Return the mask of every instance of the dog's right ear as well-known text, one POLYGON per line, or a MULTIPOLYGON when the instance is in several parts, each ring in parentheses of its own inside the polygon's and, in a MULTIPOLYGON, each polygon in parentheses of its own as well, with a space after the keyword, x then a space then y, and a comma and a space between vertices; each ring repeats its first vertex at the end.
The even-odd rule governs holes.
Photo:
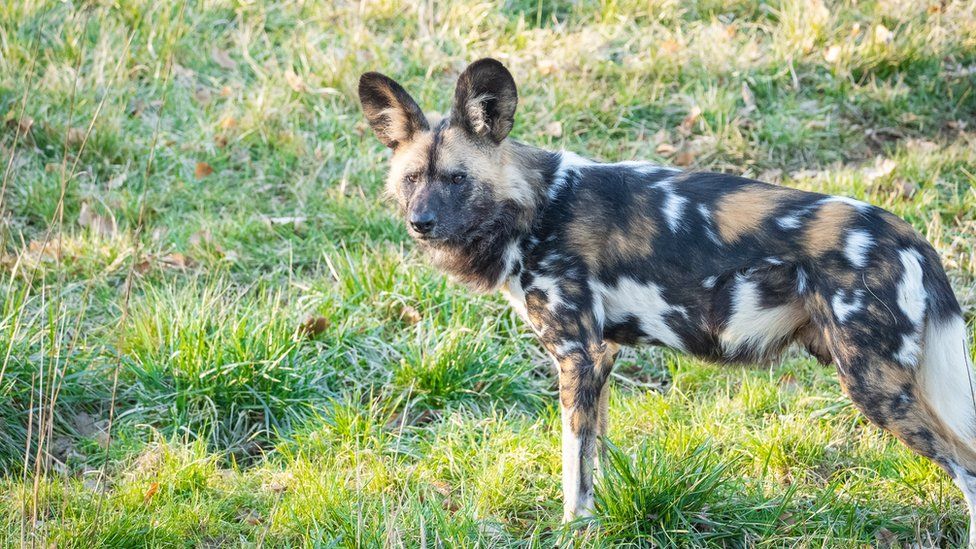
POLYGON ((417 132, 429 129, 427 121, 418 105, 413 99, 397 82, 382 74, 375 72, 367 72, 361 76, 358 91, 364 113, 373 131, 383 144, 394 149, 400 144, 410 140, 417 132))

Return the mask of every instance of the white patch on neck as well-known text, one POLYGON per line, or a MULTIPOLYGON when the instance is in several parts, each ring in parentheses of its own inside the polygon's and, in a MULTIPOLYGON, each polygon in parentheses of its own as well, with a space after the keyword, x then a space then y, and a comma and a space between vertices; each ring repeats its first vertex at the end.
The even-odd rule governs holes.
POLYGON ((548 198, 552 201, 568 184, 568 179, 571 174, 577 173, 580 168, 596 165, 596 163, 590 160, 584 158, 572 152, 566 151, 560 151, 560 161, 559 166, 554 174, 553 181, 548 190, 548 198))

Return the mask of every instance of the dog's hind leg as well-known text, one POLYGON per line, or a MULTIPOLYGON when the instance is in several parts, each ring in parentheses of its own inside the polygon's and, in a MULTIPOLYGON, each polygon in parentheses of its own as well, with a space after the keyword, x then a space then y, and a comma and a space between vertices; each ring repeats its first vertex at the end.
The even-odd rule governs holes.
MULTIPOLYGON (((874 423, 892 433, 916 452, 931 459, 946 471, 964 494, 970 513, 969 549, 976 549, 976 414, 976 398, 973 384, 976 380, 968 354, 966 327, 962 317, 954 313, 941 317, 916 318, 916 328, 891 332, 879 332, 879 316, 872 323, 867 315, 850 317, 841 322, 835 317, 819 320, 826 323, 825 338, 837 368, 843 388, 857 407, 874 423), (893 335, 894 346, 882 344, 884 337, 893 335)), ((895 309, 889 314, 897 320, 900 311, 895 309)))

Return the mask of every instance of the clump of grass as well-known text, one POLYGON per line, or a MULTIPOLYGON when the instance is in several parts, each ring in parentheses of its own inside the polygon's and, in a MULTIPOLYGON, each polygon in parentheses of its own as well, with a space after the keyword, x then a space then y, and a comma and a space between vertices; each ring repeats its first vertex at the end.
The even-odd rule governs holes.
POLYGON ((164 433, 178 433, 210 440, 219 447, 240 450, 256 437, 265 439, 278 430, 285 430, 308 415, 330 395, 326 371, 314 359, 304 342, 297 323, 282 307, 283 295, 279 292, 258 290, 252 293, 220 283, 210 285, 192 283, 177 287, 152 288, 131 304, 130 322, 124 327, 121 350, 126 364, 124 380, 128 388, 124 395, 138 418, 160 427, 164 433))
POLYGON ((607 462, 596 493, 597 522, 611 539, 628 540, 665 546, 706 544, 723 541, 744 543, 757 537, 769 518, 762 516, 770 511, 747 497, 745 488, 735 475, 736 460, 724 457, 706 443, 697 443, 672 453, 659 444, 642 444, 631 457, 627 452, 611 444, 607 446, 607 462))

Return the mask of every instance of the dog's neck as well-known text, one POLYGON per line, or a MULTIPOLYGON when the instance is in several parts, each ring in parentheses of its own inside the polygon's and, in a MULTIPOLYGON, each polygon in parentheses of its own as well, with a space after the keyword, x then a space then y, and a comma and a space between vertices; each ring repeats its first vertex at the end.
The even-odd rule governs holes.
POLYGON ((477 290, 485 292, 496 290, 519 265, 520 244, 531 232, 535 221, 548 203, 547 193, 560 163, 561 153, 549 151, 511 140, 506 145, 513 177, 530 188, 532 199, 525 203, 510 201, 501 204, 478 238, 467 245, 448 249, 428 248, 428 253, 437 267, 444 270, 455 279, 477 290))

